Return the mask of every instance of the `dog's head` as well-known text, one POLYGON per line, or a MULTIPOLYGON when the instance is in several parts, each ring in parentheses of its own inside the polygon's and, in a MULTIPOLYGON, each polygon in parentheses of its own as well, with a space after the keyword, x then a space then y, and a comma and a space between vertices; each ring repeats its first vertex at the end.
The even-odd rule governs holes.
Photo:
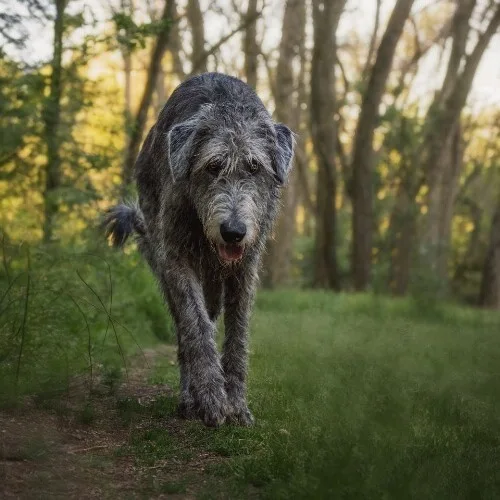
POLYGON ((252 245, 257 239, 276 203, 279 188, 285 184, 291 167, 294 146, 293 133, 284 125, 274 123, 265 109, 261 108, 218 104, 204 105, 192 119, 175 125, 168 133, 168 150, 169 164, 173 178, 187 183, 189 196, 202 223, 205 234, 218 253, 220 260, 225 264, 237 262, 243 257, 246 248, 252 245))

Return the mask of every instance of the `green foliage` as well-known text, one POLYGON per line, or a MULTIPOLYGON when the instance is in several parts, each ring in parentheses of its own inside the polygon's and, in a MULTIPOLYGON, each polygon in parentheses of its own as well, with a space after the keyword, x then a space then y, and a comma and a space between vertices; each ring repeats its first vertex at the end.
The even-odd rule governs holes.
MULTIPOLYGON (((313 235, 299 235, 294 240, 292 266, 292 284, 296 287, 310 288, 314 282, 315 239, 313 235)), ((337 213, 336 226, 337 248, 337 262, 339 275, 341 284, 344 289, 349 289, 351 239, 350 224, 351 214, 347 211, 341 211, 337 213)))
POLYGON ((410 285, 410 295, 416 306, 422 310, 424 310, 429 314, 438 314, 441 309, 443 300, 449 297, 448 283, 444 282, 432 269, 429 269, 428 264, 426 264, 424 256, 420 256, 420 258, 413 269, 412 278, 410 285))
POLYGON ((101 245, 93 249, 73 250, 56 246, 29 248, 25 245, 18 247, 4 245, 4 266, 0 274, 0 372, 2 383, 0 389, 2 396, 9 399, 22 394, 68 387, 76 375, 86 374, 90 385, 98 372, 102 373, 105 382, 112 390, 121 376, 120 371, 127 372, 127 355, 140 349, 138 339, 154 343, 156 338, 169 341, 173 339, 172 326, 149 270, 138 258, 113 252, 101 245))
POLYGON ((500 325, 498 317, 447 308, 439 318, 423 310, 414 310, 411 302, 321 294, 283 294, 260 296, 254 330, 253 358, 250 387, 254 410, 261 423, 249 439, 262 443, 261 452, 233 462, 229 469, 241 479, 263 487, 263 497, 358 497, 417 498, 437 492, 439 497, 466 497, 476 491, 494 492, 491 481, 494 475, 495 449, 500 438, 494 422, 498 422, 498 406, 495 396, 493 367, 500 350, 495 333, 500 325))
POLYGON ((34 136, 41 135, 41 106, 44 87, 44 77, 37 71, 24 71, 21 65, 11 60, 0 50, 0 135, 2 139, 0 143, 0 180, 12 180, 19 175, 27 175, 30 171, 30 162, 33 158, 19 158, 19 152, 24 148, 28 148, 35 154, 40 151, 35 146, 36 142, 34 136))
POLYGON ((182 494, 186 492, 186 482, 182 481, 173 481, 169 482, 167 481, 160 485, 159 490, 160 493, 171 494, 169 495, 176 494, 182 494))
MULTIPOLYGON (((250 488, 260 498, 311 498, 352 497, 419 498, 437 495, 442 498, 469 498, 478 492, 494 497, 500 493, 495 478, 500 443, 496 371, 500 347, 496 333, 500 328, 499 315, 443 304, 437 309, 413 300, 389 300, 380 296, 288 291, 258 294, 252 328, 249 403, 258 421, 253 429, 226 426, 211 432, 200 423, 175 421, 177 396, 162 396, 145 405, 134 398, 118 398, 116 408, 120 423, 133 430, 128 441, 117 453, 133 457, 137 467, 153 468, 171 460, 182 467, 201 456, 215 457, 206 471, 206 496, 245 498, 250 488)), ((31 248, 29 266, 26 246, 5 245, 5 262, 0 273, 0 373, 2 398, 37 392, 38 405, 64 416, 67 408, 56 404, 53 395, 65 390, 83 373, 88 381, 99 373, 111 392, 125 372, 129 354, 155 342, 154 333, 166 315, 151 275, 136 255, 119 254, 101 246, 71 251, 56 246, 31 248)), ((178 367, 163 356, 150 374, 150 383, 178 386, 178 367)), ((188 471, 173 481, 153 482, 151 488, 158 493, 184 491, 191 481, 188 471)), ((81 425, 98 425, 93 401, 87 401, 74 414, 81 425)), ((164 331, 163 337, 173 342, 172 331, 164 331)))
POLYGON ((132 16, 124 12, 116 12, 113 16, 113 22, 115 23, 117 34, 117 42, 123 47, 124 47, 131 52, 140 48, 145 48, 148 39, 157 35, 172 23, 171 19, 166 21, 156 20, 151 22, 139 24, 136 23, 132 16))
MULTIPOLYGON (((176 397, 163 397, 145 406, 129 399, 118 402, 125 426, 138 422, 127 445, 121 448, 119 454, 133 457, 137 465, 151 469, 171 461, 187 471, 175 481, 192 486, 188 465, 202 456, 212 457, 204 477, 205 488, 199 493, 202 498, 247 498, 249 490, 258 498, 469 498, 477 496, 495 498, 500 492, 496 476, 500 440, 497 365, 500 348, 497 332, 500 328, 499 315, 445 305, 439 315, 418 307, 410 300, 389 300, 378 296, 286 291, 259 293, 252 328, 249 401, 257 420, 254 428, 224 426, 216 431, 205 428, 200 422, 179 422, 175 417, 176 397)), ((172 365, 163 363, 156 367, 154 381, 171 380, 172 365)))

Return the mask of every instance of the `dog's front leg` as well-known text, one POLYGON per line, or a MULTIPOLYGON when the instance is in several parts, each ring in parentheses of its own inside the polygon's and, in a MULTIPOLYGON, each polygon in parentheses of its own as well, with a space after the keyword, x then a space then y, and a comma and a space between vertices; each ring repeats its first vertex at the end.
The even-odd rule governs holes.
POLYGON ((219 355, 215 341, 216 326, 210 319, 206 308, 201 284, 193 272, 187 265, 181 266, 177 263, 166 267, 163 273, 162 282, 176 326, 179 350, 178 354, 183 378, 181 390, 185 392, 189 386, 189 395, 181 393, 181 406, 184 402, 182 398, 186 396, 193 398, 196 412, 207 426, 219 426, 224 422, 227 412, 227 398, 224 386, 224 378, 219 355))
POLYGON ((225 285, 225 336, 222 361, 226 383, 226 389, 229 406, 229 420, 242 425, 252 425, 254 420, 246 402, 246 380, 248 360, 248 337, 250 317, 255 294, 257 278, 254 270, 249 270, 242 275, 234 276, 227 279, 225 285))

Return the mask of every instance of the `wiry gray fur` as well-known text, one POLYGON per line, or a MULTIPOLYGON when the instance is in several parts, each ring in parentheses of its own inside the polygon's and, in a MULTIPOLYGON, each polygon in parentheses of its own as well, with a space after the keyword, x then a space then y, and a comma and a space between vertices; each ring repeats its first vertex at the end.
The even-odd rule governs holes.
POLYGON ((217 426, 227 420, 248 426, 254 421, 246 403, 246 385, 248 329, 258 276, 258 268, 266 239, 277 212, 280 189, 287 179, 293 157, 293 136, 286 126, 274 123, 261 101, 250 87, 238 79, 213 72, 189 78, 174 91, 148 135, 135 165, 136 180, 139 194, 139 207, 119 206, 108 213, 106 224, 116 241, 124 242, 124 234, 133 230, 138 234, 139 247, 158 280, 176 324, 181 381, 180 412, 186 418, 201 417, 206 425, 217 426), (225 259, 218 248, 225 243, 221 231, 222 224, 247 229, 242 239, 230 248, 245 249, 239 260, 225 259), (215 340, 217 318, 224 308, 225 336, 222 357, 218 352, 215 340))

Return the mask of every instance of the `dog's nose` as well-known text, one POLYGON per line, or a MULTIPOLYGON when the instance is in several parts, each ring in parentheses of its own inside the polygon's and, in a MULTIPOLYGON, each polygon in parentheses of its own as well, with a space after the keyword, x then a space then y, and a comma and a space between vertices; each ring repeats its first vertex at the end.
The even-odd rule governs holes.
POLYGON ((220 232, 222 237, 226 243, 238 243, 242 241, 246 234, 246 227, 244 223, 240 222, 226 222, 220 225, 220 232))

